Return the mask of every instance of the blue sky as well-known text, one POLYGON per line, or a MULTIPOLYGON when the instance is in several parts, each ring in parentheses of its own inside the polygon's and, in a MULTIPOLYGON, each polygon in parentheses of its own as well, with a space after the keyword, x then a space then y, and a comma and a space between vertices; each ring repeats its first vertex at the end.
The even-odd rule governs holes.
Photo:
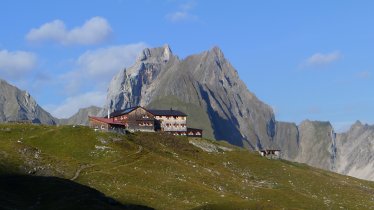
POLYGON ((145 47, 156 47, 168 43, 175 54, 183 58, 189 55, 210 49, 214 46, 219 46, 236 69, 250 91, 255 93, 259 98, 274 108, 277 120, 299 122, 305 119, 331 121, 337 130, 343 130, 356 120, 374 124, 374 97, 372 97, 374 88, 374 27, 374 1, 298 1, 294 0, 276 1, 264 0, 260 1, 164 0, 104 0, 56 1, 36 0, 30 1, 2 0, 0 10, 0 77, 23 89, 28 90, 42 107, 58 117, 67 117, 72 114, 80 107, 91 105, 103 105, 108 83, 114 74, 123 68, 132 64, 138 52, 145 47))

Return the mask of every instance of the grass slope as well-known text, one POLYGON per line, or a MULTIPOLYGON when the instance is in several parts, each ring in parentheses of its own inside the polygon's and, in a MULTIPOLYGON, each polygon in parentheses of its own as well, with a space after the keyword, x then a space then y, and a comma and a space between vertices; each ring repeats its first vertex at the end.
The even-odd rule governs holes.
POLYGON ((374 209, 374 183, 332 173, 303 165, 280 160, 269 160, 256 154, 230 145, 224 142, 218 142, 165 135, 157 133, 140 133, 124 136, 106 133, 95 132, 86 127, 18 125, 0 124, 0 173, 27 174, 42 176, 55 176, 77 182, 95 189, 123 203, 139 204, 159 209, 319 209, 374 209), (194 145, 189 143, 193 139, 194 145), (207 152, 202 149, 213 151, 207 152))

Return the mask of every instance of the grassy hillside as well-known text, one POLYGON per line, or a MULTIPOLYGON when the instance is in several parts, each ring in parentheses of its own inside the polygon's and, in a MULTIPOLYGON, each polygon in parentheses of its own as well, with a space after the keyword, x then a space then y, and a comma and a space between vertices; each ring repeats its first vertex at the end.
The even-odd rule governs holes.
MULTIPOLYGON (((256 154, 230 145, 224 142, 213 142, 208 140, 190 139, 154 133, 140 133, 124 136, 106 133, 95 132, 87 127, 19 125, 0 124, 0 174, 31 174, 35 176, 55 176, 73 181, 97 190, 124 204, 137 204, 160 209, 323 209, 374 209, 374 183, 348 177, 298 164, 280 160, 269 160, 256 154)), ((7 202, 2 195, 0 202, 7 202)), ((4 190, 0 184, 0 194, 4 190)))

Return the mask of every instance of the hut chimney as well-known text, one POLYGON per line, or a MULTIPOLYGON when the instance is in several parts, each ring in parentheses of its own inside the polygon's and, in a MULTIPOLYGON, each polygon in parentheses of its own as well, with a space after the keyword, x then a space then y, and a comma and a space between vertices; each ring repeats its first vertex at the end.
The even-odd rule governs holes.
POLYGON ((108 107, 107 118, 110 119, 110 111, 108 107))

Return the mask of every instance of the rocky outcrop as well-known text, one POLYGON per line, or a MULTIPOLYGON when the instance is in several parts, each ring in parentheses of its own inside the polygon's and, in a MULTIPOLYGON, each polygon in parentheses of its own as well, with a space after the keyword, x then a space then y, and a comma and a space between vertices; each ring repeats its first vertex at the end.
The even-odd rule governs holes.
POLYGON ((281 157, 284 159, 297 162, 305 163, 309 165, 327 170, 335 171, 336 165, 337 148, 336 146, 335 133, 330 123, 328 122, 313 121, 305 120, 298 127, 295 123, 279 122, 276 123, 276 133, 274 141, 275 143, 281 151, 281 157))
POLYGON ((277 146, 275 149, 280 149, 281 151, 281 158, 284 159, 288 160, 295 161, 297 157, 300 150, 299 135, 299 131, 297 126, 295 123, 281 122, 276 122, 276 134, 274 140, 277 146))
POLYGON ((95 106, 89 106, 91 107, 83 108, 79 109, 79 111, 68 119, 61 119, 57 122, 59 122, 59 124, 70 125, 88 125, 88 117, 91 116, 99 116, 102 110, 103 109, 95 106))
POLYGON ((337 151, 338 162, 337 163, 336 171, 343 174, 374 181, 374 126, 365 125, 358 121, 353 125, 351 126, 350 130, 342 134, 338 134, 336 139, 337 145, 338 150, 337 151))
POLYGON ((374 181, 374 126, 365 125, 358 121, 345 133, 336 134, 329 122, 310 121, 306 120, 298 126, 292 123, 277 122, 276 133, 274 141, 281 151, 281 157, 288 160, 307 164, 319 168, 336 172, 341 174, 348 175, 355 177, 374 181))
POLYGON ((32 121, 33 123, 52 124, 56 124, 56 119, 38 105, 28 92, 19 90, 18 88, 9 84, 5 80, 0 80, 0 122, 17 121, 32 121))
POLYGON ((248 90, 244 82, 240 80, 237 72, 225 57, 221 50, 216 47, 208 51, 195 55, 190 56, 182 60, 173 54, 168 45, 163 47, 151 49, 146 49, 142 52, 133 66, 118 73, 111 82, 108 90, 107 107, 112 111, 138 105, 150 108, 158 108, 167 109, 171 107, 182 110, 188 114, 191 120, 187 123, 193 127, 203 128, 205 137, 228 140, 230 143, 252 149, 256 149, 271 145, 275 132, 275 121, 273 111, 269 106, 262 102, 252 93, 248 90))
POLYGON ((311 121, 307 120, 302 122, 299 126, 299 152, 295 160, 298 162, 305 163, 309 165, 327 170, 335 171, 336 158, 336 154, 335 133, 332 126, 329 122, 325 122, 311 121))

